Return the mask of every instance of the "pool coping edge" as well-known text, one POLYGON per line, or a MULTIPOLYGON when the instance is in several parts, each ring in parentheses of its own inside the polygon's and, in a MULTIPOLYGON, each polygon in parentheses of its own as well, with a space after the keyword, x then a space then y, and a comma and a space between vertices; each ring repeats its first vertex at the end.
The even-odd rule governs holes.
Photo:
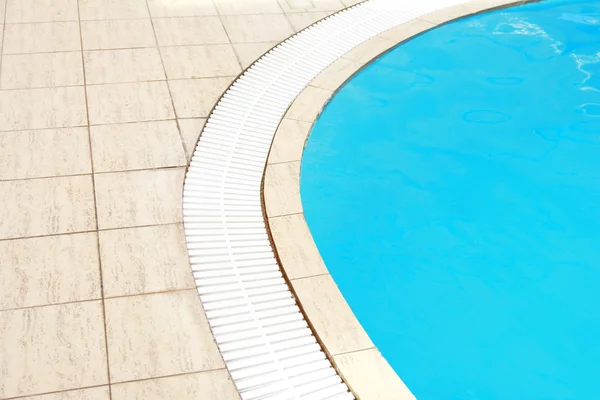
POLYGON ((320 255, 304 216, 300 193, 300 167, 305 146, 312 129, 326 105, 345 84, 374 61, 404 42, 440 25, 477 14, 538 1, 534 0, 476 0, 444 8, 400 24, 393 28, 377 35, 340 57, 314 78, 293 102, 281 120, 272 142, 263 177, 262 199, 266 225, 277 260, 290 284, 290 288, 317 338, 344 381, 359 399, 415 399, 413 395, 374 345, 339 290, 320 255))

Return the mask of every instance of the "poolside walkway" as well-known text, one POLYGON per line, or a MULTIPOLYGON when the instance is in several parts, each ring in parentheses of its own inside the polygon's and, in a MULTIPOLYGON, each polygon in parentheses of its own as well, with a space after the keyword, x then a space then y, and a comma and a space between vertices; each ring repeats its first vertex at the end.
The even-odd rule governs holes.
POLYGON ((70 400, 193 399, 240 399, 211 335, 192 277, 183 232, 181 204, 184 172, 206 117, 220 95, 240 71, 278 42, 322 17, 357 2, 353 0, 0 0, 0 399, 70 400))

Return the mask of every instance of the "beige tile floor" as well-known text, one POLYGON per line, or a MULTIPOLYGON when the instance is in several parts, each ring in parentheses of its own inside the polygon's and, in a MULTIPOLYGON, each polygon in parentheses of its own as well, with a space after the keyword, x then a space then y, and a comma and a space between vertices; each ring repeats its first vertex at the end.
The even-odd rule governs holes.
MULTIPOLYGON (((181 197, 185 169, 205 119, 219 96, 241 70, 281 40, 326 15, 357 2, 353 0, 0 0, 0 398, 42 400, 239 399, 212 337, 194 286, 186 252, 182 226, 181 197)), ((297 120, 311 117, 299 107, 297 120)), ((306 128, 300 121, 295 129, 306 128)))

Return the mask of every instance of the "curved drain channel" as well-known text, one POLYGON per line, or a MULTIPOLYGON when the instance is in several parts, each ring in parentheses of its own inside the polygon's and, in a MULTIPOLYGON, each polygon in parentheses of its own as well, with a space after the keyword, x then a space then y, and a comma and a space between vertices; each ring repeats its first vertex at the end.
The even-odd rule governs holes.
POLYGON ((354 399, 320 347, 304 319, 282 275, 271 247, 261 207, 261 183, 270 146, 279 123, 291 103, 312 80, 331 63, 356 46, 378 34, 410 20, 442 8, 463 3, 459 0, 370 0, 328 17, 285 41, 263 56, 236 80, 219 101, 206 123, 185 179, 183 202, 185 234, 196 285, 214 336, 242 400, 275 399, 354 399))

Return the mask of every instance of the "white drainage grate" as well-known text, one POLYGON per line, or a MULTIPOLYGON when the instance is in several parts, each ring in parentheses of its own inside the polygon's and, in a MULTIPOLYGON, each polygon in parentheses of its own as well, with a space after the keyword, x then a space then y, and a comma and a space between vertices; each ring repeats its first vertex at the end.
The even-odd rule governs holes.
POLYGON ((185 233, 196 284, 215 338, 242 400, 291 399, 350 399, 354 398, 331 365, 312 334, 283 278, 271 248, 261 207, 260 187, 270 146, 279 123, 291 103, 312 80, 331 63, 356 46, 380 33, 424 14, 463 2, 463 0, 370 0, 331 16, 286 40, 261 58, 236 80, 220 100, 206 123, 185 180, 183 201, 185 233))

